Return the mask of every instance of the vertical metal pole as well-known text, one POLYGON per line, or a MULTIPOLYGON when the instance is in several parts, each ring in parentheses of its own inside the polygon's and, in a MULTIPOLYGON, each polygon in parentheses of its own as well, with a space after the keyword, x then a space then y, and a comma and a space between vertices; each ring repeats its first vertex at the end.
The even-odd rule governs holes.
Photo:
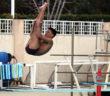
MULTIPOLYGON (((72 37, 71 44, 72 42, 71 47, 71 65, 70 70, 71 68, 72 72, 74 72, 73 68, 74 62, 74 28, 72 28, 72 35, 71 39, 72 37)), ((73 81, 73 76, 74 78, 74 79, 78 89, 80 89, 79 83, 75 73, 72 74, 71 72, 71 89, 73 89, 74 82, 73 81)), ((79 96, 83 96, 82 92, 78 93, 81 95, 79 96)), ((71 92, 71 96, 73 96, 73 92, 71 92)))
POLYGON ((96 32, 96 49, 95 47, 97 53, 98 50, 98 45, 97 47, 98 41, 98 29, 96 32))
POLYGON ((15 0, 11 0, 11 15, 13 18, 14 20, 15 14, 15 0))
MULTIPOLYGON (((74 43, 73 45, 74 41, 74 28, 71 29, 72 33, 71 37, 72 35, 71 40, 71 65, 73 69, 73 65, 74 55, 73 57, 74 51, 74 45, 73 47, 74 43)), ((73 76, 71 72, 71 89, 73 89, 73 82, 74 84, 73 80, 73 76)), ((71 96, 73 96, 73 92, 71 92, 71 96)))

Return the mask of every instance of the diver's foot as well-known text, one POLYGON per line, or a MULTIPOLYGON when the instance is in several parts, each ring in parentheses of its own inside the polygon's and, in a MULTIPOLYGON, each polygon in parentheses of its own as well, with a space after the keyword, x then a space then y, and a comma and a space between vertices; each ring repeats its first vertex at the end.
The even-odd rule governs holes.
POLYGON ((41 6, 39 8, 40 10, 45 9, 47 7, 48 3, 46 2, 41 6))

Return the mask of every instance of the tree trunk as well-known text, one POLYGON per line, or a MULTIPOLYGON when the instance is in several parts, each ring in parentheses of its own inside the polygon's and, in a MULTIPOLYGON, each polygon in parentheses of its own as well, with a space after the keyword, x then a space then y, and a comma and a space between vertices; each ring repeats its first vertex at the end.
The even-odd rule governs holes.
POLYGON ((55 0, 54 7, 53 5, 52 11, 50 17, 51 20, 53 15, 57 2, 59 2, 57 1, 59 0, 55 0))
POLYGON ((65 4, 66 2, 66 0, 64 0, 59 13, 57 20, 59 20, 62 12, 65 4))

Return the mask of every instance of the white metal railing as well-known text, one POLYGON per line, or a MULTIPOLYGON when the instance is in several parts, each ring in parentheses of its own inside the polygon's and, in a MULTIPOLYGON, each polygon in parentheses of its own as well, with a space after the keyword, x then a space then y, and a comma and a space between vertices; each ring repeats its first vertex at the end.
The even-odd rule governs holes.
MULTIPOLYGON (((44 20, 43 23, 42 30, 44 34, 48 28, 49 27, 55 28, 58 32, 59 35, 68 35, 72 33, 72 30, 74 30, 74 33, 78 35, 96 35, 96 33, 98 30, 102 30, 103 22, 97 22, 83 21, 66 21, 52 20, 44 20)), ((30 33, 30 29, 34 20, 24 20, 25 24, 24 22, 24 30, 25 32, 23 33, 28 34, 30 33)))
MULTIPOLYGON (((48 28, 48 27, 52 27, 56 29, 58 32, 57 34, 62 35, 70 35, 74 29, 74 33, 78 35, 95 35, 98 30, 102 30, 103 22, 97 22, 81 21, 67 21, 51 20, 44 20, 43 23, 42 30, 44 34, 48 28)), ((0 34, 12 34, 12 20, 14 19, 0 19, 0 34)), ((25 34, 29 34, 30 32, 31 27, 34 20, 24 20, 24 32, 25 34)))
POLYGON ((0 34, 12 34, 12 19, 0 19, 0 34))

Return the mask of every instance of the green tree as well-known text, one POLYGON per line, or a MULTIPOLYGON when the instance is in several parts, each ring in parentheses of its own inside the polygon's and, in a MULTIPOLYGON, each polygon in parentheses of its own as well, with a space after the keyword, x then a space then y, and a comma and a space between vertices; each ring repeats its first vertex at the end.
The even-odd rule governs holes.
MULTIPOLYGON (((64 14, 110 14, 110 10, 109 12, 110 6, 110 0, 65 0, 65 5, 61 13, 64 14)), ((38 13, 38 11, 36 7, 34 2, 33 1, 33 0, 19 0, 15 0, 15 7, 16 5, 15 10, 17 11, 15 11, 16 13, 25 14, 34 14, 38 13)), ((11 9, 11 0, 1 0, 0 5, 0 14, 6 13, 10 13, 11 9)), ((48 10, 48 17, 51 14, 53 6, 54 6, 55 1, 57 1, 57 4, 55 10, 53 14, 54 15, 57 10, 58 6, 58 2, 61 1, 64 1, 62 0, 46 0, 50 2, 48 10)), ((37 2, 37 0, 34 0, 35 2, 37 2)), ((63 6, 63 2, 61 3, 63 6)))
POLYGON ((11 0, 0 0, 0 14, 6 13, 10 13, 11 7, 11 0))

